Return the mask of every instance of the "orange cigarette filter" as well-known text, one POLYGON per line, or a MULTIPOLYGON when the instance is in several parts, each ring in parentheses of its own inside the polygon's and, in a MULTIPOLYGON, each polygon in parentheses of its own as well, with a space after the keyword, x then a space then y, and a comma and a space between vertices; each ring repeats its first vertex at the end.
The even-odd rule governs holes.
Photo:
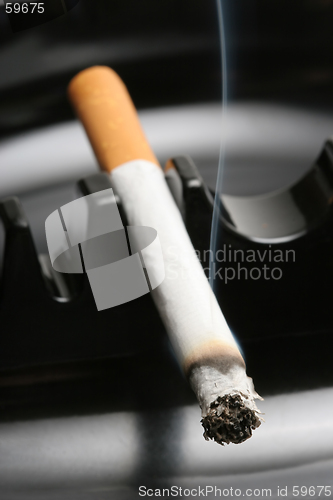
POLYGON ((125 85, 119 76, 110 68, 102 66, 95 66, 81 72, 72 79, 68 87, 68 96, 79 118, 84 126, 102 170, 110 172, 115 168, 129 161, 141 159, 160 165, 149 144, 142 129, 135 107, 125 85))

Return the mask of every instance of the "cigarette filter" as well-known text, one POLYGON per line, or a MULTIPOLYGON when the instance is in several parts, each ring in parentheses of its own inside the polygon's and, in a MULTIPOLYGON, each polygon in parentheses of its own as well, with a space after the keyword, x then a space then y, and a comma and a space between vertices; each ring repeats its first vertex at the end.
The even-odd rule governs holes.
POLYGON ((165 278, 162 284, 152 291, 153 298, 167 331, 179 362, 197 397, 202 411, 202 423, 205 430, 204 437, 213 439, 219 443, 241 443, 252 435, 252 430, 261 425, 254 399, 259 397, 254 390, 252 380, 246 374, 245 363, 206 278, 188 235, 179 211, 168 189, 163 172, 143 133, 135 108, 124 84, 117 74, 109 68, 96 66, 83 71, 73 78, 68 89, 69 98, 84 126, 102 170, 110 173, 113 185, 122 202, 130 225, 151 227, 157 230, 161 244, 165 267, 165 278))

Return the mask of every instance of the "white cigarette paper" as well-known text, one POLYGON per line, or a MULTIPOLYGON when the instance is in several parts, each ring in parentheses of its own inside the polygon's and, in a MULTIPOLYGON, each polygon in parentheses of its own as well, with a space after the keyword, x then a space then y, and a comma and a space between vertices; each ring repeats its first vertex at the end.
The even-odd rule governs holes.
MULTIPOLYGON (((261 425, 254 399, 259 397, 254 391, 252 380, 246 376, 245 364, 193 248, 179 211, 169 191, 161 168, 144 135, 134 106, 125 86, 117 74, 108 67, 93 67, 83 71, 73 78, 68 89, 69 97, 85 127, 101 168, 110 173, 113 186, 121 200, 130 226, 147 226, 156 229, 161 245, 165 269, 165 280, 152 291, 152 296, 165 326, 178 359, 197 397, 202 410, 202 423, 205 430, 204 436, 222 444, 231 442, 239 443, 252 436, 252 430, 261 425)), ((148 251, 142 254, 150 281, 158 284, 161 280, 161 269, 154 253, 148 251)))
MULTIPOLYGON (((124 164, 113 170, 111 174, 112 183, 122 202, 130 225, 144 225, 152 227, 157 230, 161 244, 165 267, 165 280, 152 293, 154 301, 163 321, 180 364, 183 368, 199 401, 203 419, 208 416, 212 405, 224 396, 238 396, 243 404, 255 414, 259 412, 254 401, 258 396, 254 390, 252 379, 247 377, 244 362, 198 259, 185 227, 179 211, 170 193, 162 171, 154 164, 144 160, 136 160, 124 164)), ((217 406, 217 412, 222 413, 223 403, 217 406)), ((240 439, 249 437, 250 428, 240 439)), ((259 419, 250 423, 259 425, 259 419)), ((153 262, 148 266, 152 268, 153 262)))

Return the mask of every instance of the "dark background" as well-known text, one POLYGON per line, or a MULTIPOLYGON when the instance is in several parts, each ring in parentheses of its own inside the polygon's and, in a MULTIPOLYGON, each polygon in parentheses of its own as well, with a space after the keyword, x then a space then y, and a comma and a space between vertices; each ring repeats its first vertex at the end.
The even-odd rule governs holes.
MULTIPOLYGON (((70 78, 80 70, 92 64, 104 64, 112 66, 125 80, 138 108, 184 103, 218 101, 221 96, 221 69, 217 9, 214 1, 200 0, 126 0, 81 0, 77 6, 66 15, 40 26, 13 34, 3 7, 0 7, 0 133, 2 137, 33 127, 74 118, 65 97, 65 89, 70 78)), ((333 34, 331 27, 333 4, 332 0, 236 0, 224 0, 223 6, 228 47, 229 95, 230 100, 268 99, 272 102, 291 102, 301 105, 311 96, 311 104, 326 109, 332 109, 331 87, 333 82, 332 56, 333 34)))
MULTIPOLYGON (((136 484, 162 485, 183 480, 193 484, 234 484, 255 487, 290 484, 327 484, 331 480, 332 460, 331 390, 301 391, 329 385, 331 369, 329 362, 317 370, 322 358, 303 358, 301 338, 297 358, 281 344, 272 363, 267 355, 262 362, 261 345, 253 351, 262 375, 254 380, 259 391, 263 388, 269 396, 260 407, 267 413, 267 422, 244 447, 215 448, 201 438, 200 413, 193 395, 176 364, 160 322, 153 342, 140 342, 142 332, 135 330, 137 352, 118 355, 117 344, 128 341, 110 319, 103 333, 112 347, 94 358, 68 359, 65 347, 62 362, 44 365, 40 357, 37 365, 14 369, 1 373, 0 418, 0 500, 47 498, 138 498, 136 484), (287 361, 292 378, 280 375, 287 361), (297 387, 294 380, 303 378, 298 366, 308 371, 297 387), (282 387, 283 392, 302 390, 296 393, 276 396, 282 387), (119 340, 112 345, 112 335, 119 340)), ((124 80, 139 110, 190 104, 209 104, 220 106, 222 93, 221 53, 216 3, 212 0, 82 0, 68 14, 35 28, 13 33, 4 9, 0 5, 0 140, 30 139, 22 133, 35 130, 37 135, 48 125, 70 122, 75 118, 66 98, 66 88, 71 77, 89 65, 104 64, 113 67, 124 80)), ((227 43, 228 100, 246 111, 237 124, 246 116, 256 117, 256 108, 243 108, 243 103, 262 103, 319 113, 330 117, 333 110, 333 0, 222 0, 227 43)), ((314 162, 313 152, 298 156, 297 146, 285 152, 269 151, 260 158, 260 136, 254 150, 248 140, 245 151, 236 151, 229 189, 247 194, 283 185, 289 177, 287 171, 299 161, 295 178, 314 162)), ((34 230, 35 240, 45 240, 43 221, 51 211, 74 198, 74 183, 66 178, 57 184, 19 193, 34 230)), ((14 266, 11 294, 12 314, 22 329, 15 334, 24 336, 24 342, 17 341, 20 353, 38 355, 49 348, 47 327, 38 332, 29 332, 19 299, 24 271, 30 277, 34 270, 19 257, 21 266, 14 266)), ((90 353, 88 339, 80 336, 80 323, 86 311, 62 333, 65 344, 75 350, 75 338, 84 352, 90 353)), ((27 280, 25 291, 38 319, 47 317, 27 280)), ((203 176, 209 161, 217 171, 218 157, 205 151, 201 161, 203 176)), ((282 291, 290 302, 281 319, 287 323, 293 307, 293 298, 288 289, 282 291)), ((126 305, 123 322, 137 324, 126 305)), ((320 134, 317 153, 330 125, 328 120, 320 134)), ((97 332, 90 330, 89 341, 93 344, 97 332)), ((264 313, 268 323, 273 320, 267 308, 264 313)), ((332 352, 324 344, 325 360, 332 352)), ((316 129, 316 120, 304 115, 316 129)), ((244 312, 233 304, 236 315, 244 312)), ((327 289, 318 289, 318 299, 327 289)), ((155 331, 144 333, 151 339, 155 331)), ((280 123, 289 120, 287 112, 280 123)), ((300 315, 304 305, 298 301, 300 315)), ((324 256, 329 260, 328 245, 324 256)), ((321 346, 312 338, 317 350, 321 346)), ((308 139, 304 134, 303 147, 308 139)))
MULTIPOLYGON (((187 104, 220 103, 222 95, 222 75, 218 9, 215 1, 197 0, 162 0, 94 1, 82 0, 67 14, 37 27, 13 33, 3 7, 0 7, 0 139, 16 138, 23 132, 49 125, 71 121, 75 118, 66 98, 66 88, 71 77, 89 65, 102 64, 112 66, 125 81, 138 109, 168 107, 187 104)), ((333 1, 294 0, 292 4, 283 0, 223 0, 223 22, 225 29, 227 66, 228 100, 230 104, 259 103, 317 111, 330 117, 333 107, 333 71, 332 67, 333 37, 331 22, 333 15, 333 1)), ((244 193, 260 183, 259 176, 251 175, 252 166, 273 164, 277 178, 287 177, 283 164, 297 164, 294 150, 285 156, 276 150, 259 159, 256 149, 239 160, 237 149, 235 162, 233 185, 238 186, 243 183, 244 193)), ((22 193, 21 197, 26 207, 34 201, 30 224, 36 219, 39 225, 33 235, 43 241, 45 252, 45 238, 41 221, 50 211, 45 199, 51 199, 55 206, 60 206, 66 196, 71 200, 74 184, 46 186, 44 191, 22 193)), ((201 162, 210 161, 216 171, 218 162, 207 155, 201 162)), ((300 171, 306 168, 303 155, 300 161, 300 171)), ((68 398, 72 397, 72 388, 67 385, 68 398)), ((36 340, 29 347, 43 345, 36 340)), ((255 107, 248 115, 253 118, 256 112, 255 107)), ((24 324, 24 318, 18 315, 19 323, 24 324)), ((67 361, 65 347, 62 360, 67 361)), ((44 359, 42 349, 38 360, 44 359)), ((107 349, 106 358, 113 350, 107 349)), ((24 397, 24 390, 17 399, 24 397)), ((309 166, 314 158, 308 158, 309 166)))

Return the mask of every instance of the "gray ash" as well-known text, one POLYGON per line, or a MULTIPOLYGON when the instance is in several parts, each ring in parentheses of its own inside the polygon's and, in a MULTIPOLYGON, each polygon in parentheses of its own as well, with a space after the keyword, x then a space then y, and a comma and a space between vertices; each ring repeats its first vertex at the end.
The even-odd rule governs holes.
POLYGON ((201 421, 205 431, 203 435, 206 440, 211 439, 222 445, 231 443, 238 444, 243 442, 252 436, 252 431, 262 425, 255 411, 248 408, 244 403, 242 399, 239 395, 227 395, 217 398, 210 406, 208 414, 201 421))

